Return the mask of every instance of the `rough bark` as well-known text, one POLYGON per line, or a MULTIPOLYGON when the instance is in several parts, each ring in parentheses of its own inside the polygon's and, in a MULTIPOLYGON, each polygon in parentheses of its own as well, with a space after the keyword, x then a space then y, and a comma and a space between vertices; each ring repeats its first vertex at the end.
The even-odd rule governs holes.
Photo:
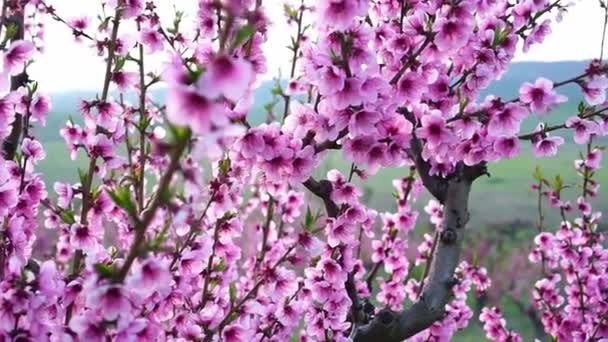
POLYGON ((459 261, 464 239, 464 228, 468 218, 468 204, 469 194, 473 181, 485 172, 485 165, 474 167, 460 167, 458 174, 445 182, 444 230, 441 234, 431 262, 429 274, 423 286, 423 291, 419 300, 410 307, 400 312, 396 312, 386 309, 379 312, 369 324, 359 327, 354 337, 354 342, 381 341, 391 342, 401 341, 414 335, 427 328, 435 322, 443 318, 445 311, 445 305, 450 301, 452 294, 452 288, 456 283, 454 273, 459 261))
MULTIPOLYGON (((2 154, 5 160, 12 160, 14 157, 20 142, 21 134, 23 130, 23 119, 22 115, 17 113, 14 121, 12 125, 11 132, 8 137, 5 138, 2 145, 2 154)), ((17 32, 13 40, 20 40, 24 38, 24 15, 22 11, 10 17, 8 21, 15 24, 17 28, 17 32)), ((28 80, 28 76, 26 72, 23 72, 15 76, 11 77, 10 86, 11 92, 18 89, 26 84, 28 80)))

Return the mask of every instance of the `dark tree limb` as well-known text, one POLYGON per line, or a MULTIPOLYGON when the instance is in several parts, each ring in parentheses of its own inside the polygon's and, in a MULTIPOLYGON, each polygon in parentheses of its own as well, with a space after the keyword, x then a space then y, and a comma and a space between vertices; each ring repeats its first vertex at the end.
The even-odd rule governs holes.
POLYGON ((437 176, 430 175, 431 165, 422 158, 422 145, 419 139, 414 136, 410 142, 410 149, 413 155, 412 157, 419 175, 425 187, 440 203, 444 204, 446 198, 447 188, 447 184, 444 178, 437 176))
POLYGON ((311 177, 303 183, 306 188, 322 200, 326 209, 327 216, 333 218, 338 217, 339 209, 335 202, 331 199, 332 185, 330 181, 326 180, 317 181, 311 177))
MULTIPOLYGON (((5 160, 13 160, 20 142, 21 134, 23 130, 23 115, 16 113, 14 121, 12 125, 11 132, 7 138, 3 141, 2 148, 2 154, 5 160)), ((21 11, 10 17, 8 21, 14 23, 17 29, 16 33, 13 40, 20 40, 24 38, 24 15, 23 11, 21 11)), ((23 72, 15 76, 11 77, 10 86, 11 92, 20 88, 20 87, 25 86, 28 81, 28 76, 24 68, 23 72)))
MULTIPOLYGON (((437 247, 434 251, 428 275, 423 285, 423 290, 420 299, 410 307, 400 312, 385 309, 379 312, 370 323, 358 328, 354 336, 354 342, 380 341, 393 342, 401 341, 422 331, 444 317, 446 304, 450 301, 452 294, 452 287, 457 283, 454 273, 459 261, 464 239, 464 228, 468 219, 468 202, 470 189, 475 179, 487 173, 485 164, 470 167, 459 164, 454 176, 442 181, 441 188, 445 187, 444 230, 441 234, 437 247)), ((422 178, 423 170, 419 170, 422 178)))
MULTIPOLYGON (((414 162, 418 173, 425 187, 439 202, 443 204, 445 200, 447 189, 447 184, 444 178, 437 176, 430 175, 431 166, 429 162, 425 160, 422 155, 422 142, 414 134, 410 142, 410 156, 414 162)), ((412 123, 414 128, 417 124, 417 120, 413 113, 404 108, 398 108, 397 112, 403 115, 406 119, 412 123)))

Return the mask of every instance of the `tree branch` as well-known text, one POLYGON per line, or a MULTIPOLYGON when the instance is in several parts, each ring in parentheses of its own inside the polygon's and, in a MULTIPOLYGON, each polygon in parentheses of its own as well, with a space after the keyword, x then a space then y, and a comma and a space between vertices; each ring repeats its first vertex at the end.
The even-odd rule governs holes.
POLYGON ((394 342, 401 341, 422 331, 444 317, 445 307, 451 298, 452 288, 457 281, 454 277, 454 272, 459 262, 464 239, 464 228, 468 218, 468 202, 470 189, 475 179, 486 173, 485 164, 469 167, 459 163, 455 175, 449 179, 443 180, 446 190, 445 194, 444 229, 439 238, 438 244, 434 252, 427 280, 423 286, 421 298, 409 308, 400 312, 395 312, 389 309, 381 310, 370 323, 358 328, 354 337, 355 342, 377 341, 394 342))
POLYGON ((311 177, 303 183, 306 188, 318 197, 323 200, 326 210, 328 217, 334 218, 338 216, 339 210, 338 206, 331 199, 332 186, 330 181, 326 180, 317 181, 311 177))
MULTIPOLYGON (((23 115, 16 113, 14 123, 13 121, 11 132, 8 137, 3 141, 2 152, 5 160, 12 160, 15 156, 16 151, 18 147, 23 127, 23 115)), ((17 32, 13 40, 14 41, 24 39, 24 12, 22 11, 12 16, 9 21, 16 23, 17 32)), ((10 86, 11 91, 15 91, 26 84, 28 80, 28 76, 24 68, 23 72, 15 76, 11 77, 10 86)))

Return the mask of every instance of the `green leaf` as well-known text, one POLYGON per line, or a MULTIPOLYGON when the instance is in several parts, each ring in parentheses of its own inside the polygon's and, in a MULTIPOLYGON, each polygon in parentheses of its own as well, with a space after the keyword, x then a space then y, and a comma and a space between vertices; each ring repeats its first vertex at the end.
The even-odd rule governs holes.
POLYGON ((81 185, 86 183, 87 173, 87 172, 80 168, 77 169, 81 185))
POLYGON ((268 103, 264 105, 264 108, 266 112, 272 112, 274 108, 275 104, 275 103, 270 102, 272 103, 268 103))
POLYGON ((116 190, 112 191, 108 191, 109 195, 115 203, 119 207, 126 210, 132 217, 136 217, 136 208, 135 204, 131 198, 130 191, 125 187, 119 186, 116 190))
POLYGON ((229 294, 230 302, 233 303, 235 302, 237 298, 236 293, 236 287, 234 282, 231 282, 229 286, 229 294))
POLYGON ((102 263, 96 263, 98 264, 94 264, 94 268, 100 277, 105 278, 111 278, 113 277, 115 273, 115 269, 114 265, 110 264, 110 265, 102 263))
POLYGON ((75 217, 71 210, 64 210, 62 211, 61 212, 61 218, 64 223, 71 225, 75 223, 76 223, 75 217))
POLYGON ((558 191, 562 189, 563 185, 563 181, 560 175, 556 175, 554 180, 553 187, 554 189, 558 191))
POLYGON ((274 95, 282 95, 283 93, 283 91, 280 85, 281 84, 277 84, 276 86, 272 88, 271 93, 274 95))
POLYGON ((231 160, 228 158, 227 158, 219 161, 219 170, 221 175, 226 175, 229 171, 231 167, 231 160))
POLYGON ((296 9, 292 7, 287 4, 284 4, 284 10, 287 17, 295 20, 296 18, 297 20, 297 13, 296 9))
POLYGON ((306 212, 304 225, 304 229, 308 231, 311 230, 315 222, 315 217, 314 217, 310 208, 310 206, 307 206, 307 210, 306 212))
POLYGON ((534 179, 540 182, 541 181, 543 176, 542 174, 542 170, 540 166, 538 165, 537 165, 534 170, 534 171, 532 175, 534 179))
POLYGON ((580 101, 577 108, 579 115, 583 115, 587 109, 587 108, 586 104, 582 101, 580 101))
POLYGON ((255 28, 253 25, 247 24, 239 29, 236 34, 234 45, 236 47, 240 46, 243 43, 248 40, 253 36, 255 32, 255 28))

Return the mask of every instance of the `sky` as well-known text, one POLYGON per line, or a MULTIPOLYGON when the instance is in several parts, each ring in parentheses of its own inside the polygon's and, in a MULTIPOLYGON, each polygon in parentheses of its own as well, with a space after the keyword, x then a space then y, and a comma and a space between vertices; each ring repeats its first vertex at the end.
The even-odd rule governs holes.
MULTIPOLYGON (((94 90, 102 88, 104 70, 102 58, 96 55, 95 50, 75 42, 70 31, 65 25, 48 19, 46 23, 45 34, 46 47, 44 52, 30 68, 31 76, 39 82, 42 90, 54 93, 75 90, 94 90)), ((603 14, 596 0, 577 0, 564 17, 563 22, 553 24, 551 33, 542 44, 534 45, 527 54, 519 53, 516 57, 515 61, 554 61, 591 59, 599 57, 603 14)), ((283 0, 265 0, 266 10, 272 22, 269 39, 264 46, 268 61, 269 71, 265 78, 271 78, 277 75, 280 67, 283 75, 287 74, 291 53, 286 47, 293 31, 283 20, 282 9, 283 0)), ((65 19, 84 15, 94 19, 100 9, 99 0, 50 0, 46 2, 55 6, 58 15, 65 19)), ((196 18, 196 0, 155 0, 162 22, 167 24, 172 21, 173 5, 186 11, 186 21, 194 22, 196 18)), ((163 57, 148 61, 150 67, 158 70, 162 67, 163 57)), ((121 32, 132 30, 132 27, 123 27, 121 32)))

